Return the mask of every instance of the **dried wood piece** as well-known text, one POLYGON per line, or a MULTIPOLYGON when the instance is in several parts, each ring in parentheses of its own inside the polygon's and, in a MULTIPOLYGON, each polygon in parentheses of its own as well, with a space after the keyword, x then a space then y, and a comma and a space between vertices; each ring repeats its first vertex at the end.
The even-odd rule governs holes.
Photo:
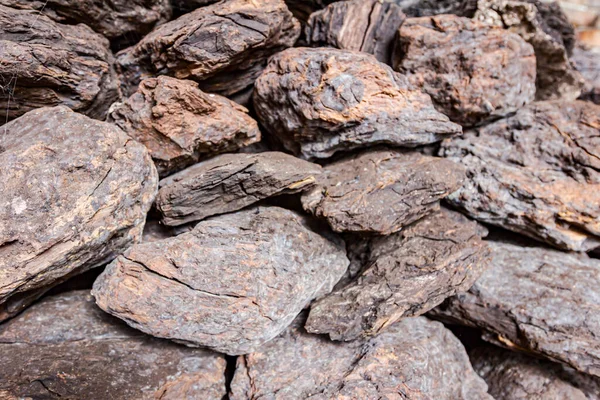
POLYGON ((454 121, 464 125, 474 125, 488 119, 509 114, 534 100, 536 89, 536 61, 533 47, 516 34, 466 18, 450 15, 406 19, 400 29, 399 40, 394 51, 393 64, 395 69, 406 75, 412 84, 421 88, 430 95, 437 109, 447 115, 454 121))
POLYGON ((391 150, 376 150, 349 157, 325 166, 322 175, 318 177, 316 186, 302 196, 302 205, 305 210, 318 217, 326 219, 335 232, 373 233, 387 235, 439 209, 439 201, 460 187, 465 177, 463 168, 457 164, 441 158, 425 156, 416 152, 407 153, 391 150))
POLYGON ((256 352, 239 358, 231 387, 231 400, 267 398, 276 400, 333 399, 365 399, 394 398, 447 400, 468 399, 491 400, 484 382, 473 370, 463 346, 442 324, 419 317, 400 321, 378 336, 367 341, 335 343, 318 336, 306 334, 302 330, 292 327, 256 352))
POLYGON ((291 211, 275 207, 259 207, 202 221, 191 231, 169 239, 135 245, 109 265, 94 284, 93 294, 102 309, 124 320, 131 326, 158 337, 168 338, 190 345, 203 346, 229 354, 246 354, 282 332, 311 300, 329 293, 348 267, 343 241, 324 238, 308 228, 303 217, 291 211))
POLYGON ((93 118, 104 119, 110 104, 118 98, 118 82, 113 66, 113 56, 109 49, 107 40, 84 25, 69 26, 57 23, 36 12, 17 10, 0 5, 0 108, 2 112, 0 119, 1 124, 18 117, 33 109, 46 106, 64 105, 93 118))
POLYGON ((169 175, 212 155, 223 152, 234 151, 251 144, 260 141, 261 135, 256 122, 248 114, 247 109, 219 95, 205 93, 200 90, 197 83, 187 80, 180 80, 165 76, 143 80, 134 94, 123 102, 113 104, 109 113, 108 120, 116 124, 130 136, 145 145, 149 150, 157 167, 160 176, 169 175))
POLYGON ((310 45, 317 46, 327 45, 341 49, 360 51, 374 55, 379 61, 390 64, 391 60, 391 53, 397 32, 405 17, 400 8, 391 2, 383 2, 379 0, 347 0, 333 3, 323 10, 312 13, 305 29, 306 42, 310 45))
POLYGON ((462 137, 443 143, 440 154, 465 166, 469 178, 461 188, 446 199, 475 219, 521 233, 563 249, 577 251, 586 251, 599 246, 600 226, 600 211, 597 206, 600 201, 600 106, 584 101, 564 102, 557 101, 534 103, 520 110, 514 116, 465 133, 462 137))
POLYGON ((582 372, 600 377, 600 340, 597 334, 600 330, 600 321, 597 317, 597 310, 600 305, 600 261, 589 258, 586 254, 566 253, 539 247, 524 247, 498 242, 488 242, 491 250, 490 266, 468 292, 448 299, 431 313, 436 317, 484 329, 487 333, 483 339, 511 348, 521 348, 544 357, 567 364, 582 372))
POLYGON ((411 17, 419 17, 436 15, 441 14, 452 14, 472 18, 477 8, 477 0, 389 0, 398 5, 403 10, 405 14, 411 17))
POLYGON ((437 141, 461 133, 461 127, 449 121, 447 117, 435 110, 428 95, 411 86, 403 75, 396 73, 388 66, 379 62, 371 55, 351 51, 326 48, 292 48, 279 53, 271 58, 267 67, 255 84, 254 101, 255 109, 263 125, 290 151, 305 158, 326 158, 339 151, 380 144, 412 147, 437 141))
POLYGON ((124 92, 128 95, 132 94, 141 80, 146 77, 161 74, 169 75, 182 79, 190 79, 200 82, 200 88, 206 91, 229 95, 239 92, 251 85, 262 70, 269 56, 294 44, 300 33, 300 26, 298 21, 294 19, 282 0, 226 0, 218 3, 199 8, 172 21, 157 27, 134 46, 119 53, 117 61, 126 85, 124 92))
POLYGON ((188 168, 161 181, 159 185, 159 193, 156 200, 156 207, 161 214, 163 223, 172 226, 180 225, 193 221, 200 220, 213 215, 236 211, 268 197, 281 194, 300 192, 314 185, 315 179, 321 172, 321 166, 279 152, 266 152, 253 154, 224 154, 188 168))
POLYGON ((0 399, 27 398, 43 399, 52 398, 85 399, 173 399, 195 398, 220 400, 225 394, 225 359, 221 356, 201 349, 191 349, 147 336, 126 326, 116 319, 102 312, 95 304, 88 291, 73 291, 44 299, 14 319, 0 326, 0 361, 2 368, 0 379, 0 399))
POLYGON ((600 104, 600 54, 599 50, 593 50, 580 46, 574 48, 571 60, 574 64, 576 69, 580 72, 585 80, 585 85, 580 99, 591 101, 597 104, 600 104))
POLYGON ((469 289, 485 268, 488 252, 487 247, 480 238, 486 232, 474 222, 457 213, 445 209, 420 220, 396 234, 385 237, 376 237, 368 242, 363 270, 355 280, 313 304, 305 328, 311 333, 329 334, 332 340, 352 340, 362 336, 371 336, 387 330, 390 325, 402 318, 423 314, 439 304, 446 298, 469 289))

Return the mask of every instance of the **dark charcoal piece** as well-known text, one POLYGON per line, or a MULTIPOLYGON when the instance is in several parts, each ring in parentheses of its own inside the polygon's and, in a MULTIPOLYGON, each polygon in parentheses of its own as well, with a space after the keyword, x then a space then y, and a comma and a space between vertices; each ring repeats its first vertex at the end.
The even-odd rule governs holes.
POLYGON ((369 243, 366 252, 365 270, 352 282, 313 304, 306 326, 307 331, 315 333, 327 333, 333 340, 352 340, 358 337, 379 334, 399 319, 423 314, 442 302, 445 298, 469 289, 484 270, 488 256, 487 247, 480 237, 486 231, 459 214, 446 209, 422 219, 394 235, 372 239, 369 243))
POLYGON ((374 55, 379 61, 390 64, 391 60, 392 45, 396 37, 397 32, 405 17, 399 7, 390 2, 383 2, 379 0, 350 0, 333 3, 323 10, 315 12, 311 15, 305 30, 307 44, 317 46, 326 45, 343 49, 360 51, 374 55))
POLYGON ((573 51, 573 54, 571 60, 574 64, 576 69, 581 73, 585 80, 585 85, 580 98, 584 100, 588 100, 600 105, 600 52, 597 50, 591 50, 577 45, 573 51))
POLYGON ((297 18, 304 23, 307 21, 312 13, 325 7, 329 4, 334 2, 337 0, 284 0, 289 9, 293 14, 297 18))
POLYGON ((468 292, 451 298, 432 311, 432 315, 447 320, 481 328, 487 331, 484 339, 511 348, 522 348, 553 360, 565 363, 582 372, 600 376, 600 340, 597 334, 600 330, 600 321, 597 310, 600 305, 600 261, 590 258, 584 254, 570 254, 544 248, 522 247, 500 242, 488 242, 491 249, 491 264, 468 292))
POLYGON ((302 205, 304 209, 318 217, 326 219, 335 232, 373 233, 387 235, 439 209, 439 201, 460 187, 465 177, 463 168, 457 164, 441 158, 425 156, 416 152, 406 153, 390 150, 379 150, 365 153, 338 161, 324 167, 324 173, 318 178, 315 188, 302 195, 302 205))
POLYGON ((116 124, 131 137, 139 141, 147 147, 157 167, 160 176, 165 176, 191 165, 208 156, 227 151, 235 151, 250 144, 260 141, 261 136, 256 122, 247 114, 248 110, 230 100, 218 95, 205 93, 200 90, 197 83, 187 80, 180 80, 165 76, 143 80, 136 92, 122 103, 115 103, 110 109, 108 120, 116 124))
POLYGON ((128 95, 132 94, 141 80, 146 77, 161 74, 166 74, 182 79, 190 79, 198 81, 202 90, 230 95, 240 91, 251 85, 262 70, 269 56, 293 45, 300 34, 300 26, 286 7, 283 0, 227 0, 200 8, 175 20, 158 27, 146 36, 136 45, 119 53, 117 61, 127 86, 123 91, 128 95))
POLYGON ((539 1, 523 0, 478 0, 478 10, 474 18, 488 24, 503 27, 519 35, 534 47, 537 64, 537 86, 536 99, 541 100, 551 100, 555 99, 574 100, 580 95, 584 82, 581 76, 575 69, 569 60, 569 47, 573 45, 568 38, 565 49, 565 40, 568 36, 564 31, 569 24, 558 6, 548 6, 539 1))
POLYGON ((19 9, 30 10, 35 10, 36 14, 40 13, 58 22, 69 24, 75 24, 84 23, 94 30, 110 39, 116 39, 127 35, 133 38, 148 32, 156 25, 168 21, 171 15, 171 6, 169 0, 0 0, 0 4, 19 9))
POLYGON ((0 379, 0 399, 52 399, 56 398, 77 399, 124 399, 195 399, 220 400, 225 394, 225 359, 221 356, 201 349, 191 349, 147 336, 126 326, 116 319, 102 312, 94 303, 88 291, 74 291, 44 299, 16 318, 0 326, 0 361, 2 368, 0 379))
POLYGON ((576 101, 572 102, 545 102, 535 103, 518 111, 516 115, 475 130, 466 132, 463 137, 442 143, 440 154, 464 165, 469 178, 459 190, 448 197, 449 201, 464 210, 475 219, 524 234, 562 249, 578 251, 586 251, 599 246, 600 226, 600 141, 600 107, 590 102, 576 101))
POLYGON ((441 324, 419 317, 400 321, 378 336, 367 341, 357 341, 340 344, 329 341, 319 336, 306 334, 300 329, 290 328, 280 336, 262 347, 258 352, 238 358, 238 363, 231 387, 231 400, 263 399, 284 400, 303 400, 308 398, 317 400, 336 399, 381 399, 492 400, 482 379, 473 371, 464 348, 456 337, 441 324))
POLYGON ((181 225, 189 222, 203 219, 209 216, 230 212, 241 209, 258 201, 275 195, 300 192, 315 184, 315 179, 321 172, 322 167, 280 152, 265 152, 254 154, 225 154, 195 165, 161 181, 159 185, 159 193, 156 200, 156 207, 162 215, 162 222, 167 225, 181 225))
POLYGON ((441 14, 453 14, 471 18, 477 9, 477 0, 389 0, 391 1, 399 6, 408 16, 413 17, 429 16, 441 14))
POLYGON ((190 232, 165 240, 146 243, 134 246, 110 264, 94 284, 93 294, 102 309, 124 320, 130 325, 154 336, 168 338, 191 345, 205 346, 229 354, 244 354, 250 352, 282 332, 311 300, 329 293, 348 267, 343 242, 331 241, 310 230, 302 216, 278 207, 259 207, 202 221, 190 232))
POLYGON ((338 151, 380 144, 386 144, 412 147, 437 141, 461 133, 461 127, 449 121, 447 117, 435 110, 428 95, 411 86, 403 75, 396 73, 388 66, 379 62, 371 55, 351 51, 326 48, 294 48, 283 51, 272 57, 267 67, 255 84, 254 101, 255 109, 263 125, 289 150, 305 158, 326 158, 338 151))
POLYGON ((600 400, 600 379, 585 374, 579 373, 565 366, 490 346, 477 348, 469 354, 475 370, 488 384, 490 394, 497 400, 600 400))
POLYGON ((93 118, 104 119, 110 104, 118 98, 118 83, 113 66, 113 57, 109 49, 107 40, 84 25, 71 26, 59 24, 36 12, 17 10, 0 5, 0 125, 33 109, 46 106, 64 105, 93 118))
POLYGON ((188 13, 200 7, 206 6, 215 3, 220 0, 170 0, 175 13, 179 15, 183 14, 188 13))
POLYGON ((400 37, 394 52, 394 68, 407 76, 410 82, 430 95, 437 109, 447 115, 454 121, 463 125, 473 125, 492 117, 502 116, 513 112, 534 100, 536 89, 536 60, 532 46, 516 34, 469 19, 452 15, 439 16, 407 19, 400 29, 400 37))
MULTIPOLYGON (((8 307, 8 314, 14 314, 22 308, 23 296, 36 298, 34 292, 52 285, 72 275, 106 263, 134 243, 140 240, 146 215, 156 195, 158 176, 145 147, 130 139, 114 125, 90 119, 65 107, 36 109, 2 127, 3 138, 0 156, 0 271, 0 304, 16 304, 8 307)), ((0 312, 1 319, 10 316, 0 312)))
POLYGON ((576 43, 576 36, 575 29, 562 9, 558 1, 534 0, 524 0, 527 2, 532 4, 536 7, 542 22, 540 27, 556 41, 562 44, 565 48, 568 55, 571 55, 576 43))

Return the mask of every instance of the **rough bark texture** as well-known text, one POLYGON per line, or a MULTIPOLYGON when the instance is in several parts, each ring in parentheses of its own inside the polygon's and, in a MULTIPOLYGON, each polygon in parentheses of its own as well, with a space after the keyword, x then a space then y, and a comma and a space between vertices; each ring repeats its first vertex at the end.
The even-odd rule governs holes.
POLYGON ((240 400, 264 398, 277 400, 374 399, 422 399, 451 400, 470 399, 491 400, 484 382, 473 371, 464 348, 457 338, 441 324, 420 317, 403 320, 392 326, 384 333, 367 341, 357 341, 340 344, 329 341, 319 336, 306 334, 300 329, 292 327, 256 352, 239 358, 231 389, 231 400, 240 400))
POLYGON ((225 361, 222 356, 199 349, 191 349, 147 336, 126 326, 114 318, 102 312, 95 304, 88 291, 74 291, 44 299, 16 318, 0 326, 0 361, 2 368, 0 379, 0 399, 53 399, 57 398, 78 399, 169 399, 176 400, 192 398, 221 400, 225 393, 225 361))
POLYGON ((197 83, 187 80, 181 80, 165 76, 143 80, 134 94, 123 102, 113 104, 109 113, 108 120, 116 124, 130 136, 145 145, 149 150, 158 170, 160 176, 165 176, 182 169, 214 154, 229 151, 235 151, 250 144, 260 141, 261 135, 256 122, 247 114, 248 110, 230 100, 218 95, 205 93, 200 90, 197 83))
POLYGON ((58 22, 69 24, 76 24, 83 23, 110 39, 116 39, 126 35, 141 35, 150 31, 156 25, 168 21, 171 15, 170 0, 43 0, 0 0, 0 4, 18 9, 35 10, 36 14, 40 13, 58 22))
POLYGON ((585 80, 585 85, 580 99, 591 101, 597 104, 600 104, 600 50, 592 50, 579 46, 574 48, 571 60, 574 64, 576 69, 580 72, 585 80))
POLYGON ((394 52, 393 68, 406 75, 411 83, 421 88, 430 95, 437 109, 447 115, 454 121, 463 125, 473 125, 492 117, 502 116, 513 112, 534 100, 536 89, 536 61, 533 48, 518 35, 497 27, 489 26, 471 19, 452 15, 438 16, 407 19, 400 28, 399 39, 394 52))
POLYGON ((480 235, 485 233, 476 223, 455 212, 443 210, 422 219, 394 235, 369 240, 366 256, 365 268, 355 280, 312 305, 306 328, 309 332, 329 335, 333 340, 352 340, 358 337, 378 334, 400 319, 423 314, 439 304, 446 298, 469 289, 485 268, 489 252, 480 235))
POLYGON ((36 12, 13 9, 0 5, 0 108, 1 112, 0 125, 38 107, 64 105, 94 118, 104 119, 110 104, 118 98, 118 82, 113 66, 113 57, 109 49, 107 40, 83 24, 72 26, 59 24, 36 12))
POLYGON ((226 0, 218 3, 199 8, 172 21, 155 28, 136 45, 119 53, 117 61, 127 86, 123 91, 128 95, 132 94, 138 83, 145 77, 158 74, 166 74, 182 79, 192 79, 200 82, 200 89, 228 95, 238 92, 251 85, 264 67, 267 57, 294 44, 300 33, 300 26, 286 7, 283 0, 226 0))
POLYGON ((475 370, 488 383, 489 393, 497 400, 600 400, 600 380, 591 376, 577 372, 561 365, 490 346, 477 348, 469 354, 475 370))
POLYGON ((76 113, 65 107, 55 107, 35 110, 3 126, 0 146, 0 272, 0 303, 18 302, 36 290, 49 286, 66 277, 106 263, 141 238, 145 217, 156 195, 158 178, 155 169, 145 148, 128 137, 114 125, 93 120, 76 113))
POLYGON ((464 165, 469 178, 459 190, 448 197, 451 202, 464 210, 475 219, 521 233, 563 249, 578 251, 585 251, 599 246, 600 226, 600 126, 600 107, 590 102, 576 101, 572 102, 545 102, 535 103, 518 111, 516 115, 475 130, 466 132, 463 137, 442 143, 440 154, 464 165))
POLYGON ((563 362, 582 372, 600 376, 600 341, 597 334, 600 328, 597 310, 600 304, 600 261, 590 258, 584 254, 570 254, 544 248, 522 247, 500 242, 488 242, 491 250, 490 266, 468 292, 448 299, 440 306, 432 311, 433 316, 481 328, 488 332, 483 339, 511 348, 522 348, 555 361, 563 362))
POLYGON ((162 222, 167 225, 179 225, 198 220, 214 215, 236 211, 268 197, 281 194, 301 192, 314 185, 316 179, 321 173, 321 166, 278 152, 265 152, 254 154, 225 154, 195 165, 161 181, 159 185, 159 193, 156 200, 156 207, 162 216, 162 222))
POLYGON ((400 8, 391 2, 382 2, 378 0, 351 0, 337 2, 330 5, 325 9, 312 14, 305 29, 306 41, 308 45, 319 46, 330 46, 342 49, 360 51, 374 55, 380 62, 390 63, 393 44, 396 38, 397 32, 405 17, 400 8))
POLYGON ((284 330, 311 300, 329 293, 346 270, 348 263, 342 242, 329 240, 310 230, 301 216, 285 209, 259 207, 202 221, 190 232, 168 239, 134 246, 110 264, 94 284, 93 294, 102 309, 124 320, 130 325, 154 336, 168 338, 191 345, 205 346, 229 354, 244 354, 252 351, 284 330))
POLYGON ((294 48, 283 51, 272 57, 267 67, 255 84, 254 101, 255 109, 263 125, 289 150, 305 158, 326 158, 338 151, 378 144, 386 144, 412 147, 437 141, 461 133, 461 127, 449 121, 447 117, 435 110, 428 95, 410 85, 405 76, 395 72, 385 64, 379 62, 371 55, 352 51, 323 48, 294 48))
MULTIPOLYGON (((565 41, 558 23, 550 22, 551 16, 555 16, 555 21, 566 19, 558 6, 551 9, 545 9, 540 6, 541 2, 535 2, 515 0, 479 0, 477 13, 474 18, 488 24, 503 27, 519 35, 534 47, 537 63, 537 86, 536 99, 541 100, 551 100, 555 99, 574 100, 580 95, 584 82, 581 76, 575 69, 569 59, 569 52, 565 45, 565 41)), ((566 46, 572 46, 571 42, 566 46)))
POLYGON ((463 168, 457 164, 444 159, 426 156, 416 152, 402 152, 390 150, 376 150, 349 157, 325 166, 322 175, 318 177, 316 186, 302 196, 302 205, 304 209, 318 217, 326 219, 335 232, 371 233, 387 235, 439 209, 439 201, 460 187, 465 177, 463 168))
POLYGON ((471 18, 477 9, 477 0, 389 0, 401 7, 405 14, 411 17, 419 17, 436 15, 441 14, 453 14, 471 18))

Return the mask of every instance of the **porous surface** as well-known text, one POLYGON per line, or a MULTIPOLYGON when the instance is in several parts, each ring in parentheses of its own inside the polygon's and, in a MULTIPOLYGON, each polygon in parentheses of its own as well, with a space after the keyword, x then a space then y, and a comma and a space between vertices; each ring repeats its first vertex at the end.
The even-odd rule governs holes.
POLYGON ((302 216, 291 211, 275 207, 259 207, 202 221, 191 231, 166 240, 144 243, 132 247, 110 264, 94 284, 93 294, 102 309, 124 320, 130 325, 154 336, 172 339, 190 345, 204 346, 228 354, 243 354, 251 352, 283 331, 311 300, 329 293, 349 265, 342 241, 332 241, 310 230, 302 216))
POLYGON ((598 205, 600 201, 600 107, 590 102, 579 101, 569 102, 554 101, 534 103, 520 110, 513 116, 474 130, 467 131, 463 136, 443 143, 440 154, 466 167, 468 179, 462 187, 447 198, 450 202, 478 220, 524 234, 562 249, 578 251, 586 251, 599 246, 600 225, 598 205))
POLYGON ((425 156, 417 152, 404 152, 389 150, 376 150, 349 157, 325 166, 322 175, 318 177, 315 187, 302 195, 302 205, 305 210, 327 221, 335 232, 372 233, 385 235, 398 231, 403 227, 439 209, 439 201, 460 187, 465 177, 463 168, 457 164, 441 158, 425 156))
POLYGON ((591 101, 597 104, 600 104, 600 50, 593 50, 580 46, 575 46, 571 59, 575 66, 575 67, 581 74, 585 80, 585 85, 580 99, 591 101))
POLYGON ((160 181, 158 195, 155 203, 165 225, 180 225, 213 215, 236 211, 268 197, 276 195, 296 193, 307 189, 314 185, 316 179, 321 173, 320 166, 280 152, 264 152, 252 154, 224 154, 202 162, 160 181))
POLYGON ((249 110, 220 95, 206 93, 200 90, 197 83, 189 80, 181 80, 166 76, 160 76, 155 78, 147 78, 141 82, 136 92, 122 102, 113 104, 108 115, 108 121, 115 123, 131 137, 145 145, 149 150, 158 170, 160 176, 165 176, 182 169, 214 154, 236 150, 261 140, 261 135, 256 122, 247 114, 249 110))
POLYGON ((374 56, 358 52, 328 48, 292 48, 277 54, 271 58, 267 67, 255 83, 254 106, 260 120, 267 130, 282 143, 286 149, 304 158, 326 158, 338 151, 381 144, 412 147, 435 142, 461 133, 461 127, 453 123, 444 115, 436 111, 429 97, 408 83, 406 77, 393 71, 390 67, 377 61, 374 56))
MULTIPOLYGON (((16 305, 33 291, 49 286, 69 276, 103 264, 111 260, 141 238, 146 215, 156 195, 158 177, 154 166, 144 146, 130 139, 114 125, 90 119, 65 107, 37 109, 5 125, 0 136, 0 214, 0 303, 6 306, 14 300, 16 305)), ((22 307, 9 311, 11 315, 22 307)))

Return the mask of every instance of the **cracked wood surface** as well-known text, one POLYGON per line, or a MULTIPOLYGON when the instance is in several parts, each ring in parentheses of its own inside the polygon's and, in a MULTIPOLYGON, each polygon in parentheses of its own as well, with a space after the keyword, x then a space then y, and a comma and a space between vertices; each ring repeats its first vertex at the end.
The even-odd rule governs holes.
POLYGON ((322 169, 317 165, 280 152, 265 152, 253 154, 224 154, 202 162, 160 181, 158 195, 155 202, 155 206, 162 216, 163 224, 171 226, 180 225, 193 221, 200 220, 213 215, 226 213, 238 210, 271 196, 301 192, 313 186, 322 169))

